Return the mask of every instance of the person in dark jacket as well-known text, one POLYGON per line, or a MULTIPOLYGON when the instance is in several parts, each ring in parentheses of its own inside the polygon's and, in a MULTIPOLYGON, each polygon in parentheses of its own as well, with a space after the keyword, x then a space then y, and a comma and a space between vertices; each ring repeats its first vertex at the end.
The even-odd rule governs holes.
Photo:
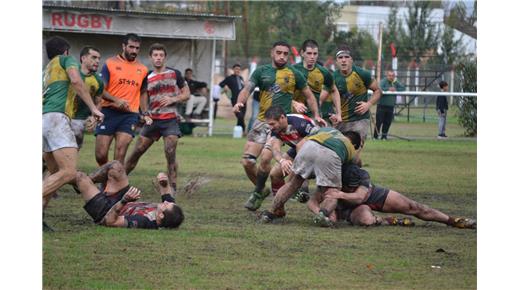
MULTIPOLYGON (((446 121, 448 108, 447 96, 438 96, 436 102, 436 109, 439 117, 438 126, 439 132, 437 138, 440 139, 444 139, 448 137, 445 134, 446 125, 446 121)), ((447 92, 448 90, 448 83, 442 80, 439 84, 440 87, 442 92, 447 92)))

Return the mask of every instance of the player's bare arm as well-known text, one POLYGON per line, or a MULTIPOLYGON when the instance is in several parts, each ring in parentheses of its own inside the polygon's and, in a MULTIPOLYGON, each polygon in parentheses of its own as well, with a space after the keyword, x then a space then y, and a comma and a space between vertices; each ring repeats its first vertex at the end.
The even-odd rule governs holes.
POLYGON ((116 203, 106 214, 102 223, 110 227, 126 227, 126 221, 123 216, 119 216, 122 209, 126 204, 126 203, 135 201, 139 199, 141 191, 135 187, 130 187, 121 200, 116 203))
POLYGON ((66 70, 69 77, 71 84, 76 92, 84 102, 89 108, 92 114, 98 121, 102 122, 104 117, 104 116, 98 109, 94 103, 85 85, 85 84, 81 78, 79 70, 73 67, 66 70))
POLYGON ((357 102, 357 107, 356 105, 355 113, 359 114, 361 115, 366 113, 370 108, 370 107, 378 102, 381 96, 382 92, 378 85, 376 80, 373 80, 369 87, 373 92, 372 97, 366 102, 357 102))
POLYGON ((250 81, 248 81, 244 87, 240 92, 237 98, 237 102, 233 108, 233 112, 237 113, 241 111, 240 110, 244 105, 247 100, 248 96, 253 93, 255 86, 255 84, 250 81))
POLYGON ((326 126, 327 124, 320 116, 320 114, 316 100, 312 92, 308 86, 306 86, 306 87, 302 89, 302 93, 306 96, 306 101, 310 109, 313 114, 314 118, 319 125, 326 126))

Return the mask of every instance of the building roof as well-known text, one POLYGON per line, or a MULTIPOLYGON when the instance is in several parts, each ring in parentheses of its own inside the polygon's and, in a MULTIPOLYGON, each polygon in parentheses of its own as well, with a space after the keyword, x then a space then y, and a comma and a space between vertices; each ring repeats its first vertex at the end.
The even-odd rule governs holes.
POLYGON ((200 13, 178 12, 169 12, 159 11, 145 10, 147 11, 129 10, 115 9, 103 8, 87 7, 68 5, 44 4, 42 6, 43 9, 63 9, 80 11, 91 12, 108 12, 113 13, 133 15, 154 16, 174 16, 178 17, 199 18, 205 17, 206 18, 233 20, 242 18, 241 16, 237 16, 219 15, 211 13, 200 13))

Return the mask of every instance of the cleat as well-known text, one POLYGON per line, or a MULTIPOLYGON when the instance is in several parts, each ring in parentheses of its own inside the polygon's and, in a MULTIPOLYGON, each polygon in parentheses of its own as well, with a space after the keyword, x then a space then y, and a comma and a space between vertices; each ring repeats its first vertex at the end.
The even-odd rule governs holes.
POLYGON ((316 224, 322 227, 333 227, 334 225, 334 223, 326 216, 321 212, 316 215, 315 216, 313 220, 315 224, 316 224))
POLYGON ((407 217, 401 218, 391 216, 385 218, 386 222, 390 225, 397 226, 397 225, 402 226, 415 226, 415 224, 411 219, 407 217))
POLYGON ((269 193, 269 191, 265 191, 267 192, 261 193, 253 192, 250 196, 249 198, 244 205, 245 208, 251 211, 256 211, 261 205, 263 201, 267 196, 269 193))
POLYGON ((453 223, 451 226, 462 229, 476 229, 477 225, 477 224, 476 220, 471 219, 467 218, 459 217, 457 218, 455 218, 453 223))
POLYGON ((309 193, 300 189, 293 197, 296 200, 301 203, 306 203, 310 198, 310 197, 309 193))
POLYGON ((273 214, 267 210, 264 210, 258 217, 258 222, 263 224, 272 223, 275 219, 276 218, 274 214, 273 214))

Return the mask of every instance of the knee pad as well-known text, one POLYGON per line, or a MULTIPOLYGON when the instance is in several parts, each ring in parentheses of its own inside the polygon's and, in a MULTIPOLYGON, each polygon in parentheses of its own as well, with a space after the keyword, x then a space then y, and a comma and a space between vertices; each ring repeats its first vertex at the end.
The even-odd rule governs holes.
POLYGON ((242 155, 244 156, 242 157, 244 162, 247 163, 256 164, 257 157, 253 155, 249 154, 245 153, 247 154, 242 155))

